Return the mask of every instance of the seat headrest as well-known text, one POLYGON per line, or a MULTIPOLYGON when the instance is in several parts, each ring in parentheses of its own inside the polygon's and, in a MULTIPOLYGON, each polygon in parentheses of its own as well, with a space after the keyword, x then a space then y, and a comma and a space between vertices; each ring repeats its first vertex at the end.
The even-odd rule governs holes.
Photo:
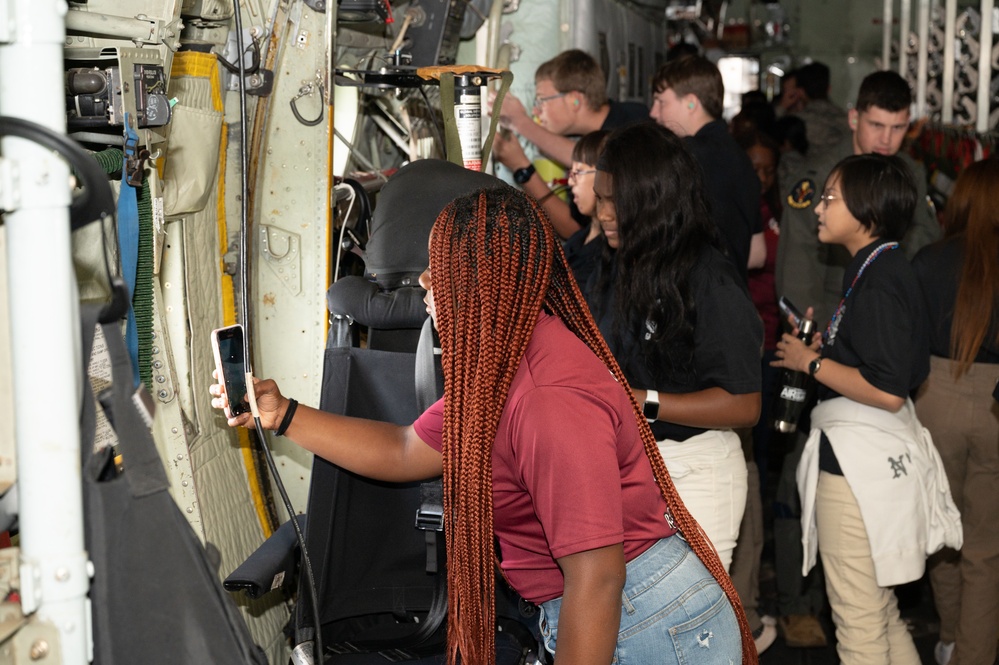
POLYGON ((435 220, 448 203, 457 197, 485 187, 504 186, 504 182, 490 175, 469 170, 447 161, 432 159, 414 161, 398 170, 384 185, 379 195, 369 228, 369 238, 365 251, 365 271, 367 277, 386 289, 415 284, 418 276, 428 266, 428 244, 429 234, 435 220))

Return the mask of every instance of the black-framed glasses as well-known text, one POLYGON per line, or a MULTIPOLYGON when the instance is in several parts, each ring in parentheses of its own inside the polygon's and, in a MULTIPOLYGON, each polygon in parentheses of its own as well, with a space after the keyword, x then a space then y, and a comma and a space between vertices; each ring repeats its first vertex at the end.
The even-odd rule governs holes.
POLYGON ((596 169, 578 170, 574 169, 567 172, 567 178, 571 180, 575 180, 584 175, 592 174, 596 172, 596 169))
POLYGON ((827 192, 823 192, 819 197, 819 201, 828 205, 830 201, 836 200, 841 198, 841 197, 831 194, 827 192))
POLYGON ((564 93, 557 93, 552 95, 544 96, 538 96, 536 95, 533 102, 534 108, 540 108, 547 102, 559 98, 566 96, 568 93, 562 92, 564 93))

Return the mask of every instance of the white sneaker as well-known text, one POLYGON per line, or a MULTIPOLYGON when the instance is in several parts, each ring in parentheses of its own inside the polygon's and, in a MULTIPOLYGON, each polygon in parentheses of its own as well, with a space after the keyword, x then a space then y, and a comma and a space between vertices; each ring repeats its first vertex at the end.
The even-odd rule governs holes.
POLYGON ((955 646, 955 642, 948 642, 938 641, 935 646, 934 653, 935 662, 939 665, 947 665, 951 659, 955 646))

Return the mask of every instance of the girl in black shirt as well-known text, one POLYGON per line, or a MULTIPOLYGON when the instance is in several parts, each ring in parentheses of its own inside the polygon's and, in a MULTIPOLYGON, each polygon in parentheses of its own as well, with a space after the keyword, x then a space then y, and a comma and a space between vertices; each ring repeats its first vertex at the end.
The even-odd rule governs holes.
POLYGON ((922 301, 911 267, 897 246, 912 219, 918 197, 911 173, 899 158, 873 154, 847 157, 833 168, 817 207, 819 241, 844 246, 853 258, 844 276, 844 294, 821 339, 808 346, 789 333, 782 336, 773 365, 809 373, 817 380, 820 403, 812 412, 812 431, 796 474, 802 501, 803 538, 807 569, 814 563, 816 546, 822 557, 838 641, 837 652, 843 664, 878 662, 919 664, 920 659, 899 613, 892 586, 921 577, 930 541, 959 536, 959 519, 948 496, 942 503, 942 523, 952 527, 945 536, 932 533, 926 517, 936 493, 931 481, 940 461, 915 417, 908 394, 922 382, 928 372, 928 344, 922 301))
POLYGON ((704 198, 699 167, 681 140, 667 129, 648 123, 616 131, 609 138, 598 161, 594 189, 597 199, 596 215, 610 249, 592 279, 587 295, 599 326, 645 412, 677 489, 729 568, 747 496, 747 469, 739 438, 731 428, 753 426, 760 415, 762 325, 738 271, 722 252, 704 198))

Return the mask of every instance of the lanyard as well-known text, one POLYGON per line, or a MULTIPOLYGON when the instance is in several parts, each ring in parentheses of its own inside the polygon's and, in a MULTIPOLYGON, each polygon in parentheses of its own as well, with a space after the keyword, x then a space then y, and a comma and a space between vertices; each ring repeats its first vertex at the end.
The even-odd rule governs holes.
POLYGON ((850 296, 855 286, 868 266, 872 263, 885 251, 895 249, 899 247, 899 243, 894 241, 879 245, 867 258, 862 265, 838 305, 829 323, 823 336, 823 344, 831 344, 835 337, 835 333, 838 328, 838 322, 843 312, 847 298, 850 296))

